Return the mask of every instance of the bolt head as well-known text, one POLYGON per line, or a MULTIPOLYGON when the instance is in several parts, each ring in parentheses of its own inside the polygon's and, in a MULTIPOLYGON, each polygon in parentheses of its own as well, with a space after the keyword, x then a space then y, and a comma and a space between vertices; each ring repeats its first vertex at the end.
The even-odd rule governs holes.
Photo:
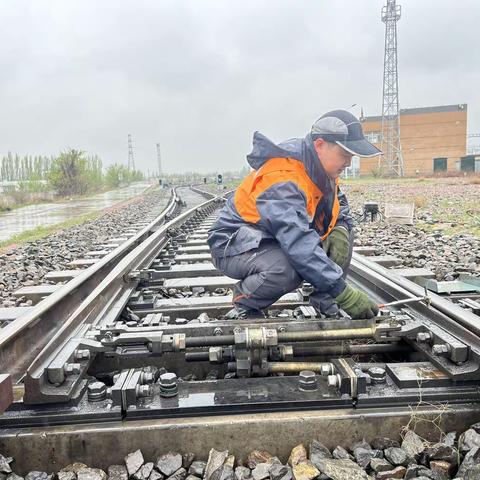
POLYGON ((104 400, 107 396, 107 386, 102 382, 96 381, 89 384, 87 388, 88 401, 100 401, 104 400))
POLYGON ((223 356, 222 355, 222 347, 211 347, 209 350, 209 361, 213 363, 217 363, 221 362, 223 356))
POLYGON ((333 373, 333 369, 331 364, 323 364, 321 367, 321 376, 327 376, 333 373))
POLYGON ((329 375, 327 379, 328 385, 330 388, 337 387, 340 385, 340 379, 338 374, 336 375, 329 375))
POLYGON ((427 332, 418 332, 416 338, 417 342, 421 343, 425 343, 429 341, 431 339, 431 335, 427 332))
POLYGON ((96 381, 89 384, 87 388, 89 393, 96 394, 103 393, 101 392, 106 391, 106 385, 102 382, 100 382, 96 381))
POLYGON ((316 379, 316 375, 315 374, 313 371, 306 370, 299 372, 299 380, 303 383, 314 383, 316 379))
POLYGON ((85 349, 79 349, 75 351, 75 359, 80 361, 83 360, 88 360, 90 357, 90 351, 85 349))
POLYGON ((373 378, 380 378, 385 376, 386 375, 386 371, 384 368, 378 367, 370 367, 368 370, 369 375, 373 378))
POLYGON ((136 391, 137 395, 137 397, 145 397, 150 395, 151 393, 151 389, 150 385, 137 385, 136 391))
POLYGON ((149 372, 143 372, 142 377, 143 384, 144 383, 152 383, 154 379, 154 377, 153 373, 149 372))
POLYGON ((67 363, 66 365, 65 363, 64 370, 65 374, 70 375, 80 374, 81 370, 81 365, 77 363, 67 363))
POLYGON ((160 376, 160 384, 163 386, 173 386, 177 384, 177 378, 176 374, 171 372, 168 372, 161 375, 160 376))
POLYGON ((448 354, 449 350, 449 349, 448 345, 444 344, 437 344, 432 347, 432 352, 437 355, 443 355, 448 354))

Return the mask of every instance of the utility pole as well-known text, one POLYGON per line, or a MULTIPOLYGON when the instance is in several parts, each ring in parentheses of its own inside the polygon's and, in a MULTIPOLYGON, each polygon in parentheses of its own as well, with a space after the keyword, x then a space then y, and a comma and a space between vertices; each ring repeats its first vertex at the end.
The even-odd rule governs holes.
POLYGON ((401 6, 396 4, 396 0, 386 0, 386 4, 382 9, 381 19, 385 24, 385 39, 384 62, 383 85, 382 122, 382 139, 381 148, 384 154, 379 157, 379 165, 380 171, 389 176, 393 176, 402 177, 404 173, 403 159, 400 138, 400 130, 398 86, 397 49, 397 23, 401 16, 401 6))
POLYGON ((158 172, 158 176, 161 177, 162 175, 162 171, 161 156, 160 143, 157 143, 156 146, 157 154, 158 172))
POLYGON ((133 147, 131 134, 128 134, 128 170, 130 171, 134 171, 135 169, 134 157, 133 152, 133 147))

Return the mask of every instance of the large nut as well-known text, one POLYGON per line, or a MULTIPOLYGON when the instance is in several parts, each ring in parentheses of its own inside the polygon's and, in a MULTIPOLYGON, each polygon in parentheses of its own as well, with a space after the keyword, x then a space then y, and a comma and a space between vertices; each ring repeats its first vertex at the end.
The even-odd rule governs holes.
POLYGON ((165 386, 177 385, 177 377, 175 373, 171 372, 168 372, 161 375, 160 376, 160 385, 165 386))
POLYGON ((299 373, 299 389, 302 390, 308 390, 306 391, 316 390, 317 386, 317 382, 315 373, 313 371, 305 370, 304 370, 299 373))
POLYGON ((171 397, 177 395, 178 391, 178 380, 176 374, 168 372, 161 375, 159 380, 160 386, 160 396, 165 397, 171 397))
POLYGON ((102 382, 96 381, 89 384, 87 390, 88 400, 94 402, 104 400, 107 396, 107 386, 102 382))
POLYGON ((368 373, 371 379, 374 384, 381 384, 386 382, 386 370, 383 368, 374 366, 368 369, 368 373))

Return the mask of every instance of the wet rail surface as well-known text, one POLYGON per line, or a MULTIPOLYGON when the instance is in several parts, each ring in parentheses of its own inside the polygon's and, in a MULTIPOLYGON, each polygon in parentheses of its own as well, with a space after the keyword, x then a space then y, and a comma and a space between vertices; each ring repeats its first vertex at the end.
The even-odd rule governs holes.
MULTIPOLYGON (((15 453, 21 450, 20 437, 41 458, 40 435, 47 435, 48 452, 59 461, 69 444, 82 445, 78 453, 85 460, 101 465, 103 455, 114 461, 129 452, 129 441, 148 452, 152 442, 165 448, 182 443, 193 431, 199 438, 191 443, 191 450, 218 444, 218 429, 226 429, 239 451, 247 436, 269 434, 269 444, 286 439, 275 433, 282 429, 292 439, 300 439, 314 428, 319 435, 337 438, 349 429, 363 429, 366 435, 386 433, 407 422, 413 406, 427 418, 448 404, 442 422, 450 428, 462 428, 479 418, 480 320, 472 291, 451 296, 427 290, 428 301, 385 308, 372 320, 353 320, 343 313, 337 318, 323 318, 308 305, 309 284, 285 295, 266 312, 266 317, 231 322, 223 317, 231 306, 233 279, 223 276, 212 264, 205 238, 222 204, 222 199, 183 189, 179 208, 115 265, 87 297, 70 309, 49 340, 27 365, 23 373, 5 371, 4 391, 13 377, 15 400, 0 417, 1 440, 15 453), (328 430, 335 421, 335 432, 328 430)), ((381 303, 420 296, 428 285, 427 278, 387 265, 364 248, 355 252, 349 280, 381 303)))

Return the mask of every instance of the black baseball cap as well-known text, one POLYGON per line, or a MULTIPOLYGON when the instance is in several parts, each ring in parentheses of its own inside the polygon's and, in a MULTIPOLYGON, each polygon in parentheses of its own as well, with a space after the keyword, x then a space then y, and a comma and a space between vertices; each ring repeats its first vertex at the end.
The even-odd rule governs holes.
POLYGON ((360 122, 354 115, 345 110, 334 110, 323 115, 312 125, 311 134, 313 140, 320 138, 326 141, 338 144, 342 148, 352 154, 362 157, 374 157, 382 154, 381 150, 376 147, 365 139, 360 122))

